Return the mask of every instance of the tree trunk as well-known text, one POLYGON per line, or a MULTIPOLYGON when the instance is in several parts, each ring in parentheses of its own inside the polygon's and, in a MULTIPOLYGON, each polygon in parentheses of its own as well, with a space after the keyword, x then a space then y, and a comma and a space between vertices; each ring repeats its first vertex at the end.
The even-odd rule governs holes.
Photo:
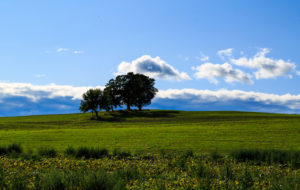
POLYGON ((99 119, 98 112, 99 111, 95 111, 96 119, 98 120, 99 119))
POLYGON ((140 112, 142 109, 142 105, 139 105, 138 108, 140 112))
POLYGON ((131 109, 130 110, 130 106, 131 105, 127 104, 127 111, 130 111, 131 109))

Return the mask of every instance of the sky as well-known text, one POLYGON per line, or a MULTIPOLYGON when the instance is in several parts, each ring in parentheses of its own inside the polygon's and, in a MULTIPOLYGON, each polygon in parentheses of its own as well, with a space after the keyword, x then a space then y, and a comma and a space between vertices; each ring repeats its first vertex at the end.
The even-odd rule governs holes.
POLYGON ((282 0, 273 1, 269 0, 224 0, 150 1, 87 1, 65 0, 39 1, 35 0, 22 1, 13 0, 0 2, 0 116, 10 116, 40 114, 77 113, 82 93, 90 88, 103 87, 109 80, 119 74, 130 72, 141 73, 156 79, 156 87, 160 90, 153 102, 148 108, 159 109, 194 110, 225 110, 256 111, 282 113, 300 113, 300 58, 299 54, 300 44, 300 2, 295 0, 286 1, 282 0))

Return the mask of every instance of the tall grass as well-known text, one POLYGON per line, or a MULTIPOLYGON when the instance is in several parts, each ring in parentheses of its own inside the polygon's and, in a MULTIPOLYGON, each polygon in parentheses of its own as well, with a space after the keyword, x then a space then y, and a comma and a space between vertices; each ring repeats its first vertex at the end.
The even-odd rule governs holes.
POLYGON ((123 180, 119 176, 114 173, 110 174, 103 170, 99 170, 93 171, 90 170, 86 171, 61 171, 53 170, 41 176, 40 180, 37 183, 35 188, 45 190, 75 189, 98 190, 96 189, 103 190, 107 190, 114 189, 118 190, 125 189, 125 184, 123 180))
POLYGON ((20 144, 14 143, 11 144, 7 146, 0 146, 0 155, 7 155, 16 154, 20 154, 24 151, 23 150, 20 144))
POLYGON ((108 150, 104 148, 85 147, 80 147, 76 149, 72 148, 73 147, 69 147, 65 150, 65 154, 71 156, 73 156, 77 158, 86 158, 84 159, 94 158, 96 159, 104 157, 109 155, 108 150))
POLYGON ((38 154, 43 157, 56 157, 58 153, 57 152, 54 148, 44 147, 40 147, 38 150, 38 154))
POLYGON ((240 149, 242 150, 238 150, 232 151, 230 155, 236 160, 246 162, 244 161, 264 162, 270 164, 274 163, 289 164, 290 164, 295 167, 300 167, 300 151, 279 150, 269 150, 249 149, 240 149))

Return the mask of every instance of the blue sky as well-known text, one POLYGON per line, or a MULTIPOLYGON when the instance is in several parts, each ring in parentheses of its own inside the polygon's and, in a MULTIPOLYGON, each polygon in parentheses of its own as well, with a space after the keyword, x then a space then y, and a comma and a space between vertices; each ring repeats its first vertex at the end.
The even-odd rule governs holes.
POLYGON ((299 55, 300 37, 300 1, 271 0, 219 1, 101 1, 23 1, 5 1, 0 3, 0 53, 0 105, 6 109, 0 109, 0 115, 16 115, 76 112, 81 93, 88 87, 104 86, 108 80, 116 74, 129 71, 140 72, 156 78, 156 86, 161 92, 153 104, 153 108, 196 110, 233 110, 299 113, 300 97, 299 55), (239 91, 246 94, 244 99, 235 93, 230 97, 225 98, 220 94, 222 90, 227 90, 229 94, 239 91), (46 100, 57 102, 58 108, 50 111, 40 104, 48 105, 46 100), (206 92, 217 99, 203 103, 208 96, 206 92), (189 102, 191 106, 182 107, 182 100, 189 102), (41 96, 41 92, 44 92, 50 96, 41 96), (170 89, 177 90, 180 96, 170 89), (192 95, 186 100, 186 94, 192 95), (239 107, 241 101, 243 101, 243 107, 239 107))

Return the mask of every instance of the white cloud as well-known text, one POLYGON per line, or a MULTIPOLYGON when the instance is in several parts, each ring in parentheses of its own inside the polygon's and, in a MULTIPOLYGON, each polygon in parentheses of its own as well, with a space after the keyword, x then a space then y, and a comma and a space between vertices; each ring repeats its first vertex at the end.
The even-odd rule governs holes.
POLYGON ((230 57, 232 54, 233 48, 227 48, 229 49, 219 50, 217 53, 217 54, 221 59, 225 59, 225 57, 230 57))
POLYGON ((252 79, 251 81, 251 76, 238 69, 233 69, 231 65, 227 63, 221 64, 203 63, 205 64, 203 64, 199 66, 191 68, 196 71, 195 76, 196 78, 200 79, 204 78, 209 80, 211 82, 217 84, 218 82, 217 78, 219 77, 224 78, 225 81, 229 83, 236 82, 248 83, 249 84, 253 83, 252 79))
POLYGON ((80 50, 74 50, 73 53, 76 54, 81 54, 86 53, 84 51, 80 50))
POLYGON ((197 56, 195 57, 196 59, 201 61, 204 62, 209 60, 209 56, 206 55, 202 52, 200 52, 200 56, 197 56))
MULTIPOLYGON (((209 103, 213 103, 220 102, 218 103, 227 102, 243 102, 250 105, 254 102, 262 104, 258 106, 280 106, 285 107, 289 109, 300 109, 300 94, 296 95, 287 94, 281 95, 265 93, 257 92, 250 91, 250 92, 239 90, 228 90, 224 89, 215 91, 208 90, 186 89, 170 89, 166 90, 159 90, 159 91, 156 97, 158 99, 170 99, 179 100, 179 99, 183 100, 192 104, 203 103, 213 106, 209 103)), ((232 106, 240 107, 240 109, 245 109, 238 104, 232 106)))
MULTIPOLYGON (((89 89, 94 87, 75 87, 68 85, 58 85, 54 84, 44 85, 35 85, 28 83, 7 83, 1 82, 0 85, 0 99, 1 99, 12 96, 23 97, 29 98, 33 101, 37 101, 40 99, 45 98, 66 97, 72 97, 72 99, 81 99, 83 93, 87 91, 89 89)), ((98 86, 96 87, 98 88, 102 88, 104 87, 98 86)))
POLYGON ((154 57, 154 58, 148 55, 144 55, 131 62, 121 62, 119 66, 118 67, 118 73, 116 73, 116 75, 121 74, 125 74, 129 72, 139 73, 147 75, 151 77, 162 79, 175 79, 179 81, 184 80, 189 80, 191 79, 188 74, 184 72, 180 72, 167 63, 159 57, 154 57))
POLYGON ((57 53, 66 52, 70 50, 67 48, 58 48, 56 51, 57 53))
POLYGON ((254 74, 257 80, 258 79, 264 79, 275 78, 279 76, 287 76, 291 78, 293 76, 289 74, 288 73, 295 70, 296 66, 295 64, 289 61, 285 61, 281 59, 275 59, 266 57, 266 56, 270 51, 270 49, 264 48, 261 51, 256 54, 251 58, 243 57, 236 59, 231 58, 231 62, 235 64, 236 65, 250 68, 254 69, 258 69, 257 70, 254 74))

